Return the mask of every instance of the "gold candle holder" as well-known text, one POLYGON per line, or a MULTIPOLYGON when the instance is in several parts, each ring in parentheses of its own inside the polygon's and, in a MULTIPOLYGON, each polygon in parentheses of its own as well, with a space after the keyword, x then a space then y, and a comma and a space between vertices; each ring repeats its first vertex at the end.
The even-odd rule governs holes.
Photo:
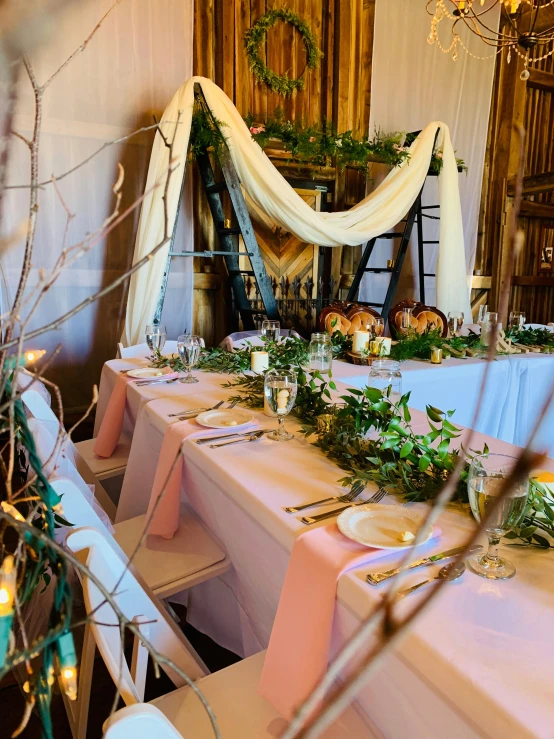
POLYGON ((370 354, 373 356, 379 356, 381 351, 381 341, 373 340, 372 340, 369 345, 370 354))
POLYGON ((442 348, 437 348, 433 347, 431 350, 431 363, 436 364, 442 364, 442 360, 443 356, 442 348))
POLYGON ((394 261, 393 259, 389 259, 388 261, 387 259, 387 268, 391 269, 394 268, 394 261))

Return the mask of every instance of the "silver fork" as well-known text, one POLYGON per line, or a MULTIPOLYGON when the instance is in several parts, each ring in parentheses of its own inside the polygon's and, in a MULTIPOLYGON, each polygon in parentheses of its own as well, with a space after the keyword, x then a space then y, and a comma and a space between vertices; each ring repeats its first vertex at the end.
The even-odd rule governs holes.
POLYGON ((361 494, 363 487, 354 487, 346 494, 339 496, 335 496, 294 507, 285 507, 284 510, 288 513, 294 513, 313 507, 324 505, 332 502, 343 503, 348 503, 352 501, 361 494))
POLYGON ((337 515, 348 508, 362 505, 370 503, 378 503, 386 496, 387 492, 385 488, 381 488, 369 499, 355 503, 351 506, 348 505, 328 512, 311 517, 307 516, 300 519, 305 525, 310 525, 317 522, 337 515))
POLYGON ((198 414, 199 413, 218 409, 225 401, 222 400, 214 405, 213 407, 209 408, 203 408, 205 407, 199 408, 191 409, 187 411, 186 410, 176 413, 170 413, 168 417, 179 417, 188 415, 194 413, 198 414))

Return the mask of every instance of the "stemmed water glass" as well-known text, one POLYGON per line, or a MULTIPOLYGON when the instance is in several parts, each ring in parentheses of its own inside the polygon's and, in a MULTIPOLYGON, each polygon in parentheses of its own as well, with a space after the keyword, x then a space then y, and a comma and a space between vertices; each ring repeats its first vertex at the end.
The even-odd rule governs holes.
POLYGON ((199 359, 202 345, 200 337, 190 334, 180 335, 177 340, 177 348, 182 362, 187 373, 184 377, 179 380, 182 383, 197 383, 199 380, 192 375, 191 370, 197 363, 199 359))
POLYGON ((279 340, 280 332, 280 322, 275 320, 264 320, 262 323, 261 335, 267 337, 268 340, 275 341, 279 340))
POLYGON ((522 329, 525 323, 526 319, 525 313, 520 311, 511 311, 509 318, 509 328, 518 330, 522 329))
POLYGON ((278 429, 269 433, 267 437, 274 440, 283 441, 294 438, 293 434, 285 431, 284 424, 285 417, 292 409, 294 405, 297 392, 297 381, 296 374, 290 370, 272 370, 266 373, 264 383, 264 391, 266 399, 270 409, 277 415, 279 425, 278 429))
POLYGON ((488 305, 486 304, 479 306, 479 308, 477 320, 477 324, 482 325, 488 312, 488 305))
MULTIPOLYGON (((513 577, 516 571, 514 565, 498 555, 498 547, 501 538, 520 523, 523 517, 529 492, 529 480, 514 482, 506 496, 496 508, 486 526, 489 545, 487 553, 474 555, 466 561, 472 571, 483 577, 491 579, 507 579, 513 577)), ((471 462, 467 481, 470 506, 475 519, 479 522, 485 519, 496 502, 506 479, 513 473, 517 459, 508 455, 492 454, 475 456, 471 462)))
POLYGON ((405 332, 409 331, 412 327, 412 308, 404 307, 401 312, 400 325, 401 332, 405 332))
POLYGON ((448 325, 449 331, 451 336, 456 336, 463 324, 464 318, 464 312, 448 312, 448 325))
POLYGON ((374 337, 379 337, 384 335, 384 319, 381 317, 375 317, 373 323, 369 323, 367 329, 374 337))
POLYGON ((146 342, 150 350, 154 353, 162 351, 166 341, 167 334, 165 325, 157 324, 150 325, 147 325, 145 334, 146 338, 146 342))

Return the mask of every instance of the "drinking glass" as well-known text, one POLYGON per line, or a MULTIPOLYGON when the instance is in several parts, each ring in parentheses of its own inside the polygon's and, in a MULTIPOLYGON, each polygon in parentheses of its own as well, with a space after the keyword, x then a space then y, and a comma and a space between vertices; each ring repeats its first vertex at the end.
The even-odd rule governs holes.
POLYGON ((179 380, 182 383, 197 383, 198 379, 192 376, 191 372, 192 368, 196 365, 199 359, 201 350, 201 340, 198 336, 190 334, 180 335, 177 340, 177 348, 182 362, 188 374, 179 380))
MULTIPOLYGON (((507 579, 513 577, 516 571, 514 565, 498 555, 498 547, 501 538, 521 522, 529 493, 529 481, 515 482, 507 494, 498 506, 488 523, 486 528, 489 544, 487 554, 475 554, 466 561, 472 571, 483 577, 491 579, 507 579)), ((478 522, 483 521, 496 501, 506 478, 510 476, 516 464, 517 458, 502 454, 490 454, 473 457, 468 474, 468 494, 472 513, 478 522)))
POLYGON ((375 317, 373 324, 369 324, 368 327, 369 332, 375 337, 379 337, 384 335, 384 319, 381 317, 375 317))
POLYGON ((464 318, 464 312, 448 312, 448 326, 451 336, 455 336, 463 324, 464 318))
POLYGON ((520 311, 511 311, 509 318, 509 328, 518 330, 522 329, 525 323, 526 319, 525 313, 520 311))
POLYGON ((326 333, 312 333, 309 348, 309 369, 313 371, 317 370, 322 373, 329 373, 332 366, 332 349, 331 336, 326 333))
POLYGON ((279 441, 289 440, 295 437, 293 434, 285 431, 284 424, 285 417, 293 408, 297 392, 297 381, 296 374, 290 370, 272 370, 265 375, 264 386, 265 398, 271 411, 277 415, 279 425, 278 429, 267 434, 268 438, 279 441))
POLYGON ((388 396, 393 404, 399 401, 402 394, 402 376, 400 370, 400 362, 395 360, 385 359, 378 359, 373 361, 368 380, 368 386, 381 390, 384 396, 388 396))
POLYGON ((486 311, 484 318, 484 323, 497 324, 498 322, 498 313, 496 312, 490 312, 486 311))
POLYGON ((480 325, 484 322, 486 314, 488 313, 488 305, 481 305, 478 312, 477 323, 480 325))
POLYGON ((400 327, 402 331, 409 331, 412 327, 412 308, 403 308, 401 312, 401 318, 400 327))
POLYGON ((273 320, 264 320, 262 324, 261 335, 264 336, 269 340, 275 341, 279 339, 280 333, 280 322, 273 320))
POLYGON ((165 325, 157 324, 150 325, 147 325, 145 334, 148 347, 154 353, 162 351, 166 341, 167 334, 165 325))

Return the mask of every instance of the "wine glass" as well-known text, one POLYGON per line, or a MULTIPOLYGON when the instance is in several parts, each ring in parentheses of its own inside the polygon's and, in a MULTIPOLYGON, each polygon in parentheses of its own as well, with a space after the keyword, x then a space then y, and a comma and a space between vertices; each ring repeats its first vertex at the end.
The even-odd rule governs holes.
POLYGON ((477 320, 477 324, 482 325, 488 312, 488 306, 487 304, 479 306, 479 308, 477 320))
POLYGON ((520 311, 511 311, 509 318, 509 328, 518 330, 522 329, 525 323, 526 319, 525 313, 520 311))
POLYGON ((280 322, 275 320, 264 320, 262 323, 261 335, 267 337, 268 340, 275 341, 279 340, 280 332, 280 322))
POLYGON ((279 424, 278 429, 267 434, 268 438, 279 441, 284 441, 294 438, 293 434, 285 431, 284 424, 285 417, 293 408, 297 392, 297 381, 296 374, 291 370, 272 370, 266 373, 264 383, 264 391, 266 400, 271 411, 277 415, 279 424))
POLYGON ((412 328, 412 308, 403 308, 401 312, 401 316, 400 327, 401 331, 406 332, 412 328))
POLYGON ((157 324, 150 325, 147 325, 145 334, 148 347, 154 353, 161 352, 166 342, 167 334, 165 325, 157 324))
POLYGON ((384 319, 381 317, 375 317, 373 324, 370 324, 369 327, 370 332, 376 337, 384 336, 384 319))
MULTIPOLYGON (((514 565, 498 555, 498 547, 501 538, 520 523, 523 517, 529 492, 529 480, 514 482, 507 495, 496 508, 486 526, 489 545, 487 553, 474 555, 466 561, 472 571, 481 576, 491 579, 507 579, 513 577, 516 571, 514 565)), ((512 473, 516 463, 516 458, 508 455, 492 454, 475 456, 471 461, 468 477, 468 494, 472 513, 478 522, 482 521, 496 502, 506 480, 512 473)))
POLYGON ((451 336, 455 336, 463 324, 464 318, 464 312, 448 312, 448 326, 451 336))
POLYGON ((182 362, 188 374, 179 380, 182 383, 197 383, 199 380, 191 375, 192 368, 196 365, 199 359, 201 350, 201 340, 198 336, 190 334, 185 335, 180 335, 177 340, 177 348, 182 362))

